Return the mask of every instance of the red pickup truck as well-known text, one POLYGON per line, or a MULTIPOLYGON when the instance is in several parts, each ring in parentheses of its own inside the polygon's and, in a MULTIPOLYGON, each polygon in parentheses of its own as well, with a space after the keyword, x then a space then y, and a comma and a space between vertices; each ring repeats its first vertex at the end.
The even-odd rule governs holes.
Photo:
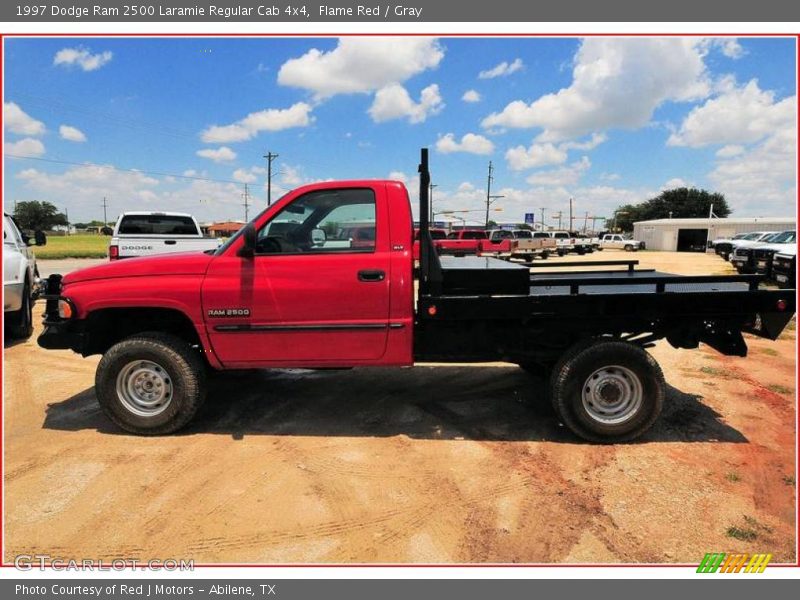
POLYGON ((178 430, 192 419, 205 397, 207 373, 214 370, 282 367, 322 368, 413 365, 417 361, 476 362, 500 360, 516 363, 533 373, 551 373, 549 393, 558 418, 579 436, 596 442, 627 441, 644 433, 655 422, 666 396, 662 372, 645 348, 665 337, 675 348, 696 348, 701 341, 725 354, 744 356, 747 350, 742 331, 775 340, 795 311, 795 290, 761 290, 759 275, 679 276, 632 268, 637 261, 621 261, 622 270, 531 274, 529 267, 487 257, 439 257, 429 231, 427 150, 423 150, 420 172, 420 287, 415 301, 412 216, 407 190, 396 181, 346 181, 317 183, 294 190, 262 212, 217 250, 139 258, 114 262, 48 278, 44 296, 47 302, 39 346, 50 349, 71 349, 83 355, 101 354, 94 387, 102 409, 121 429, 140 434, 164 434, 178 430), (350 222, 375 231, 356 240, 338 235, 350 222))

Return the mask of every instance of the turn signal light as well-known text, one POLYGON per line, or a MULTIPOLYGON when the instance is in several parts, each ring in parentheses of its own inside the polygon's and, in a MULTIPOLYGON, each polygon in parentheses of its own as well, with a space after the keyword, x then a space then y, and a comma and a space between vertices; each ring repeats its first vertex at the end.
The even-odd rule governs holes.
POLYGON ((115 260, 119 258, 119 249, 118 245, 110 245, 109 248, 109 259, 111 260, 115 260))
POLYGON ((432 305, 428 307, 428 311, 427 311, 430 316, 435 316, 437 313, 437 307, 434 305, 432 305))
POLYGON ((74 312, 72 304, 67 301, 63 299, 59 299, 58 304, 58 314, 61 319, 70 319, 74 316, 74 312))
POLYGON ((782 299, 779 299, 776 304, 776 308, 780 311, 785 311, 787 307, 786 301, 782 299))

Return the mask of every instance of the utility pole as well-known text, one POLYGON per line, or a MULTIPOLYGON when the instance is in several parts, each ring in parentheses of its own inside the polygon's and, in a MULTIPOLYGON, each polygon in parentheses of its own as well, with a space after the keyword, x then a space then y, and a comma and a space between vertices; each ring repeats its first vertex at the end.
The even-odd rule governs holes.
POLYGON ((561 230, 562 228, 562 223, 563 211, 558 211, 555 215, 554 214, 552 218, 557 218, 558 220, 558 229, 561 230))
POLYGON ((103 205, 102 203, 104 214, 104 226, 106 227, 108 226, 107 217, 107 200, 105 196, 103 198, 103 205))
POLYGON ((249 190, 248 185, 246 182, 244 185, 244 193, 242 194, 244 201, 243 205, 245 209, 245 222, 249 222, 249 190))
POLYGON ((545 209, 544 207, 540 207, 541 218, 540 221, 540 230, 544 232, 545 224, 545 209))
POLYGON ((70 234, 70 225, 68 213, 68 209, 69 208, 65 207, 65 211, 66 229, 66 235, 69 236, 70 234))
POLYGON ((268 178, 267 193, 267 202, 268 206, 271 205, 271 186, 272 170, 271 166, 273 161, 278 158, 279 154, 273 154, 270 150, 267 154, 262 157, 267 160, 267 174, 268 178))
POLYGON ((487 186, 486 203, 485 226, 488 230, 489 222, 489 212, 491 201, 491 187, 493 179, 493 166, 492 161, 489 161, 488 168, 487 186))
POLYGON ((584 235, 585 234, 587 230, 588 221, 589 215, 588 211, 586 211, 585 214, 583 230, 584 235))
POLYGON ((569 226, 568 228, 571 232, 574 228, 573 225, 573 199, 574 198, 570 197, 569 202, 569 226))
POLYGON ((433 189, 439 186, 437 184, 430 183, 429 188, 429 222, 432 226, 434 218, 433 201, 433 189))

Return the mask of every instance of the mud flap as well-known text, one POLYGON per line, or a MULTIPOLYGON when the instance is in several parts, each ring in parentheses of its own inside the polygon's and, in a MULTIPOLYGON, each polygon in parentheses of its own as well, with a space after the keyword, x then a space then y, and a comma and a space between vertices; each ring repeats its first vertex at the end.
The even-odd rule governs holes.
POLYGON ((741 332, 738 328, 733 328, 726 324, 717 322, 707 323, 700 336, 700 341, 708 345, 724 355, 745 357, 747 354, 747 347, 741 332))
POLYGON ((774 311, 758 313, 752 325, 744 327, 742 331, 761 337, 767 338, 773 340, 777 339, 794 315, 793 309, 780 312, 774 311))

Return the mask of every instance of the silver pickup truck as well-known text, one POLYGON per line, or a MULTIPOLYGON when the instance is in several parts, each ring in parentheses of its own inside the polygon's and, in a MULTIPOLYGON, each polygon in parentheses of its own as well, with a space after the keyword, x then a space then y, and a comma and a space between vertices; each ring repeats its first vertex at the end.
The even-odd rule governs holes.
POLYGON ((136 211, 121 214, 115 226, 109 246, 109 259, 114 260, 178 252, 214 250, 222 244, 222 239, 204 237, 201 230, 194 217, 186 213, 168 212, 150 212, 136 211))

